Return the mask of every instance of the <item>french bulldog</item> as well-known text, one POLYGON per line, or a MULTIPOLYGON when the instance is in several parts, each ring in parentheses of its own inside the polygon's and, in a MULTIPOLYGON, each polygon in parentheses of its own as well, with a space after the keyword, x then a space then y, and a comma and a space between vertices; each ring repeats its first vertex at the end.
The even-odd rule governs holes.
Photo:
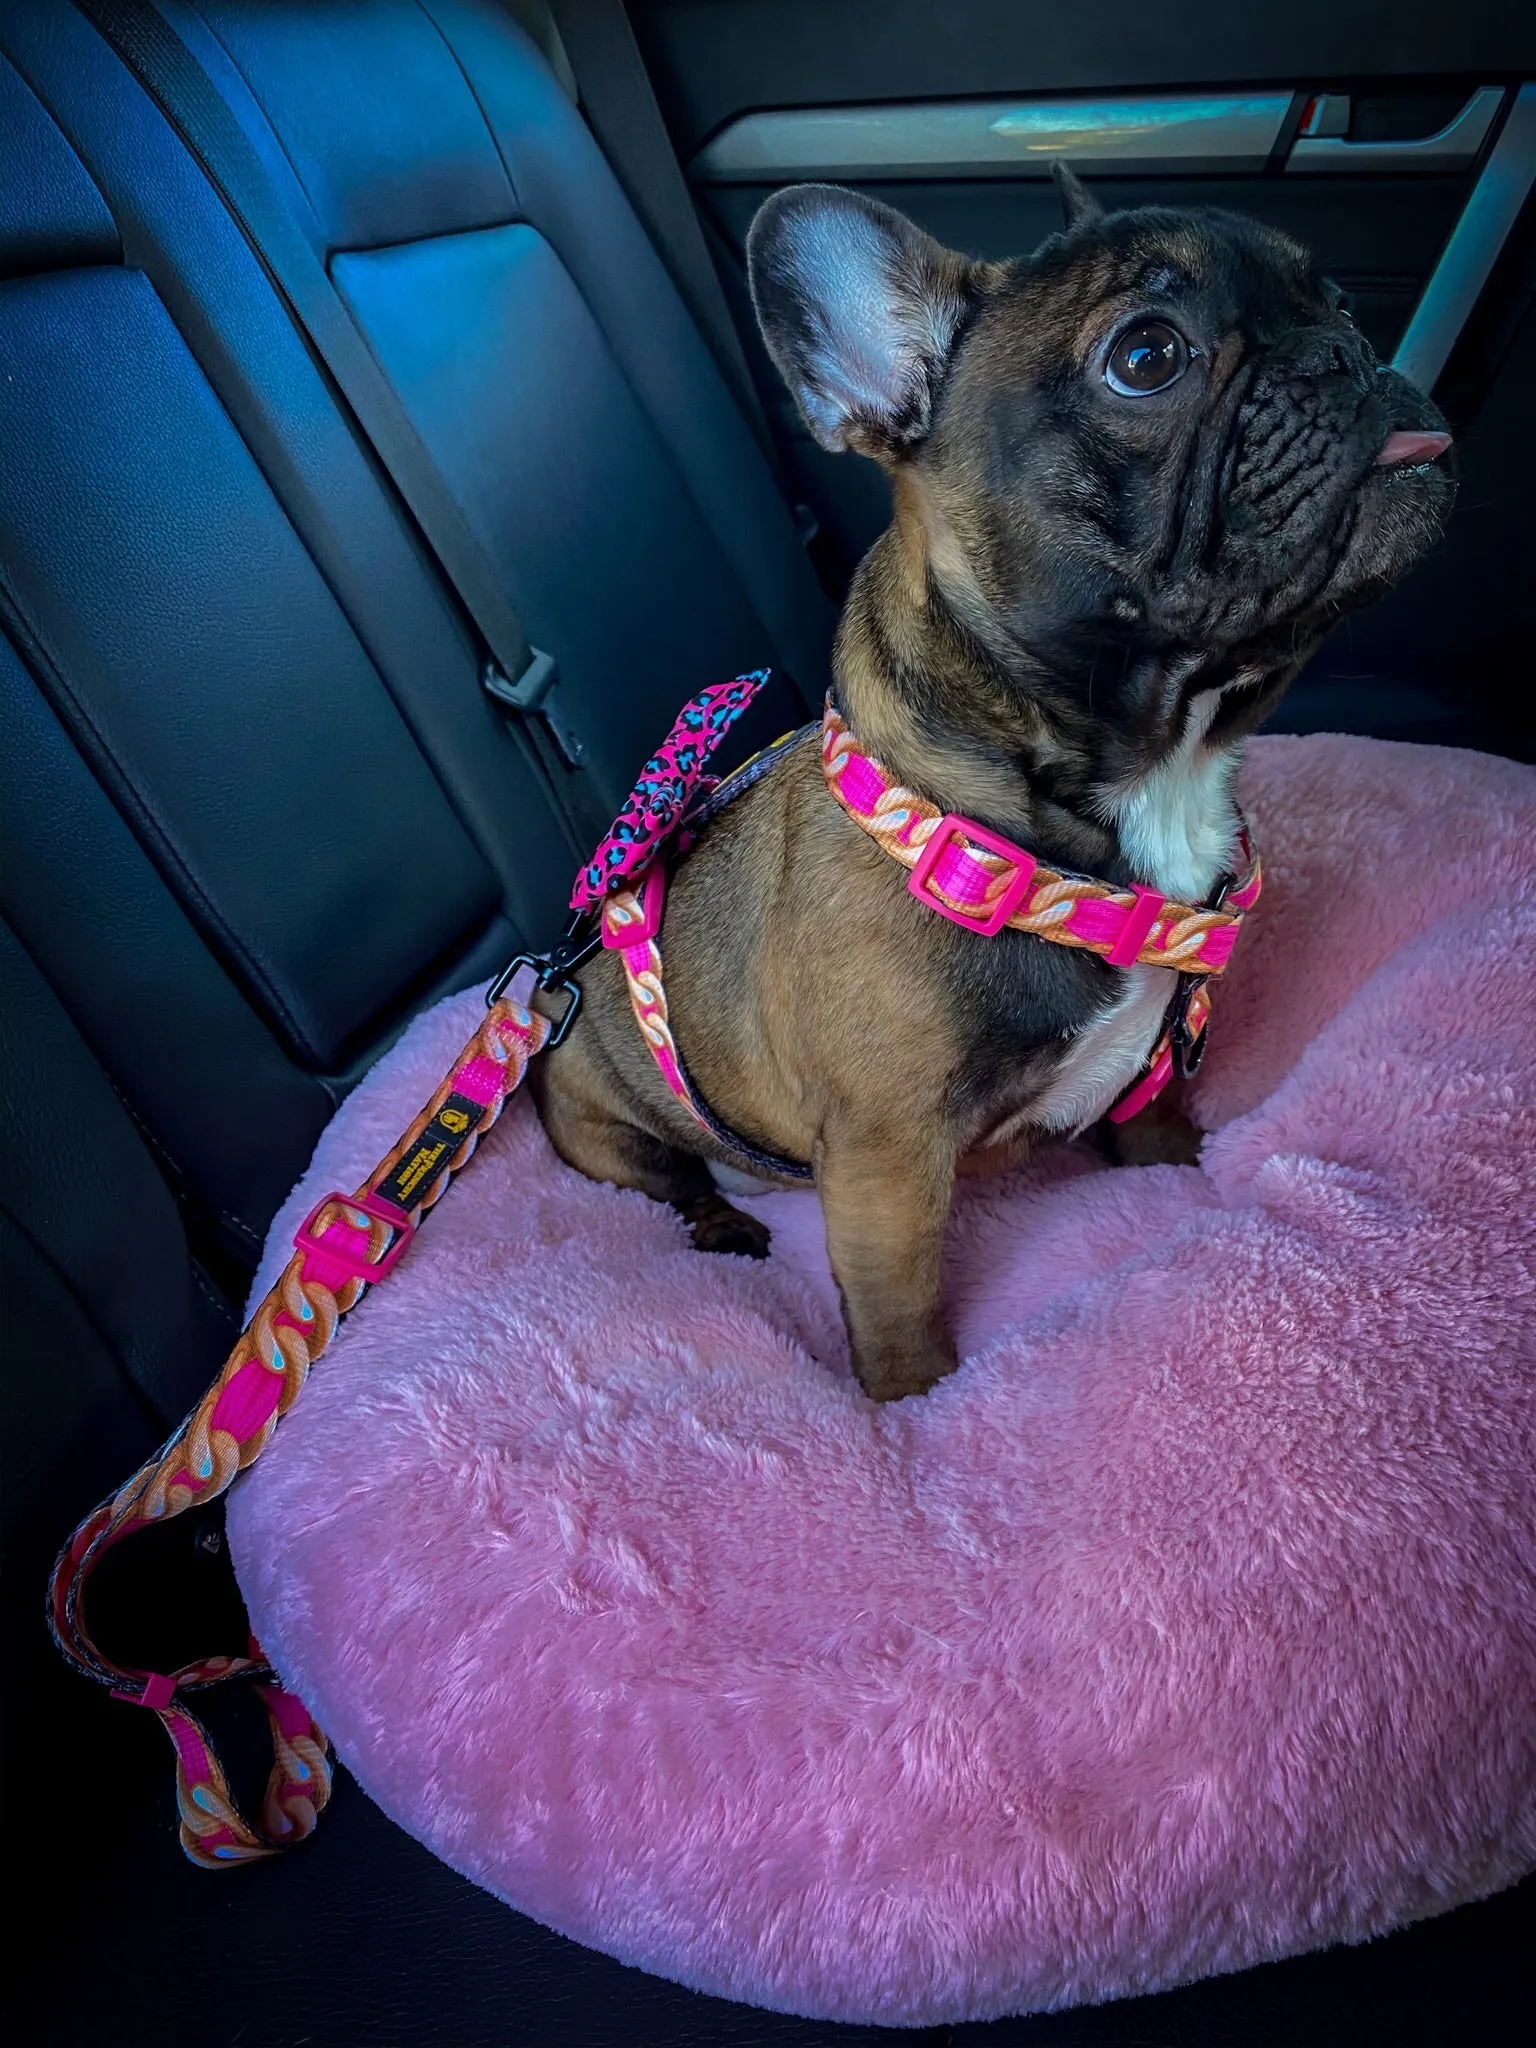
MULTIPOLYGON (((1426 397, 1378 360, 1304 247, 1231 212, 1153 208, 1105 214, 1070 174, 1058 171, 1066 224, 1030 256, 979 262, 944 247, 890 207, 834 186, 789 187, 766 201, 749 231, 749 281, 766 346, 817 442, 879 463, 891 485, 894 518, 856 570, 835 644, 834 704, 861 746, 904 786, 1064 869, 1200 905, 1233 866, 1240 823, 1231 792, 1242 746, 1339 616, 1385 592, 1437 535, 1454 496, 1445 423, 1426 397)), ((1009 1163, 1048 1135, 1083 1132, 1139 1074, 1158 1035, 1175 977, 1006 929, 985 940, 914 902, 906 875, 831 796, 815 744, 797 747, 710 824, 671 877, 665 915, 666 989, 680 1049, 715 1116, 758 1147, 814 1168, 858 1382, 877 1401, 925 1392, 957 1362, 941 1311, 941 1243, 957 1171, 1009 1163)), ((542 1117, 557 1151, 583 1173, 677 1205, 701 1247, 762 1253, 768 1234, 719 1191, 740 1159, 703 1133, 668 1091, 636 1027, 616 954, 601 952, 583 969, 581 1026, 533 1072, 542 1117)))

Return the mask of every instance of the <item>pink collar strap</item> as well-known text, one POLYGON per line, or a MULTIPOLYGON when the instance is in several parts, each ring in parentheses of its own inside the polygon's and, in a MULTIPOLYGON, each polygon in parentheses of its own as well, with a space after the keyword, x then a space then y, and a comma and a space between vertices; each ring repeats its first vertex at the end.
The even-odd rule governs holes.
POLYGON ((1126 1122, 1152 1101, 1175 1075, 1190 1076, 1201 1063, 1211 1005, 1207 981, 1226 970, 1243 921, 1261 893, 1262 870, 1245 821, 1238 825, 1244 873, 1225 879, 1207 905, 1187 905, 1141 883, 1123 886, 1049 868, 1023 848, 960 815, 946 812, 893 780, 875 759, 860 748, 829 698, 822 723, 823 770, 829 789, 856 824, 910 871, 909 892, 928 909, 987 939, 1006 928, 1099 955, 1116 968, 1145 965, 1172 969, 1178 977, 1159 1035, 1137 1079, 1108 1112, 1111 1122, 1126 1122))
POLYGON ((1244 825, 1240 835, 1246 873, 1226 886, 1216 903, 1198 906, 1178 902, 1143 884, 1115 885, 1094 878, 1053 870, 1017 845, 962 816, 946 812, 894 781, 874 758, 860 749, 842 717, 828 702, 822 724, 823 771, 829 788, 852 820, 910 872, 909 892, 935 913, 987 939, 1006 928, 1098 954, 1114 966, 1151 965, 1205 977, 1225 971, 1246 913, 1261 893, 1261 870, 1244 825))

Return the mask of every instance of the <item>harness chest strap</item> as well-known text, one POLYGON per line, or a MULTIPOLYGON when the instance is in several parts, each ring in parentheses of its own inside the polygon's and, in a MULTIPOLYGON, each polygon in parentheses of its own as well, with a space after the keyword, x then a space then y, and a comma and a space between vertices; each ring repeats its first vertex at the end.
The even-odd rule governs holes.
POLYGON ((988 938, 1004 928, 1025 932, 1053 943, 1094 952, 1119 968, 1141 963, 1205 977, 1222 974, 1230 960, 1245 914, 1261 893, 1261 869, 1244 826, 1241 837, 1247 871, 1217 904, 1186 905, 1142 884, 1118 886, 1091 877, 1052 870, 1022 848, 961 816, 946 812, 888 777, 881 765, 858 747, 840 714, 828 703, 822 726, 823 769, 829 788, 852 820, 911 873, 910 893, 940 916, 988 938))

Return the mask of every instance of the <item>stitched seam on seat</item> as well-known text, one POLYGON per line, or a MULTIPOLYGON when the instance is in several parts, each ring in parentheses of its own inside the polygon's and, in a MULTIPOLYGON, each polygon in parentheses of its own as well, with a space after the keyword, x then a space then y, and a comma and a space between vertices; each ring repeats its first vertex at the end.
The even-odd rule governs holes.
POLYGON ((89 1328, 108 1355, 116 1362, 134 1398, 145 1411, 145 1418, 157 1431, 163 1429, 172 1411, 162 1408, 158 1400, 149 1393, 128 1361, 121 1346, 103 1327, 77 1285, 45 1245, 40 1242, 8 1202, 0 1198, 0 1215, 5 1217, 21 1239, 56 1280, 75 1305, 89 1328))
MULTIPOLYGON (((177 1184, 167 1187, 173 1201, 181 1202, 192 1185, 192 1180, 160 1137, 147 1123, 135 1105, 123 1092, 111 1074, 104 1068, 109 1084, 131 1122, 161 1169, 163 1179, 167 1171, 177 1184)), ((264 1243, 264 1236, 238 1215, 215 1202, 212 1210, 219 1220, 235 1231, 259 1253, 264 1243)))
POLYGON ((239 941, 189 869, 146 796, 136 787, 88 706, 70 686, 62 664, 44 632, 28 612, 0 566, 0 621, 9 624, 17 651, 66 727, 73 727, 77 745, 85 738, 82 753, 109 795, 125 816, 174 895, 183 893, 255 989, 271 1007, 297 1046, 319 1065, 322 1059, 284 1000, 239 941))
MULTIPOLYGON (((405 246, 391 242, 375 245, 332 245, 316 202, 266 105, 254 81, 223 37, 194 0, 186 0, 186 4, 224 55, 248 94, 274 144, 290 171, 309 208, 319 235, 322 253, 320 259, 328 275, 330 257, 337 253, 363 252, 365 248, 405 246)), ((438 238, 438 234, 477 232, 480 228, 516 224, 520 217, 515 187, 509 167, 493 133, 489 135, 506 176, 514 211, 513 220, 478 223, 473 227, 430 232, 410 240, 430 240, 438 238)), ((421 8, 425 18, 448 49, 457 68, 463 76, 463 69, 434 20, 421 8)), ((466 74, 465 79, 482 120, 486 121, 485 112, 466 74)), ((218 80, 209 78, 214 90, 219 91, 218 80)), ((194 49, 191 54, 196 62, 197 54, 194 49)), ((230 114, 239 121, 231 107, 230 114)), ((284 203, 279 193, 279 203, 284 203)))
POLYGON ((417 8, 440 41, 463 80, 483 123, 489 140, 504 171, 515 212, 515 220, 506 224, 515 224, 526 217, 518 194, 515 176, 500 139, 475 85, 451 40, 429 8, 416 1, 417 8))
POLYGON ((59 262, 45 263, 42 267, 7 273, 7 282, 22 277, 49 275, 62 268, 74 269, 99 265, 107 267, 114 261, 124 263, 125 255, 121 226, 94 173, 64 131, 51 108, 14 51, 8 49, 3 54, 3 61, 21 82, 23 87, 78 168, 79 172, 96 196, 112 227, 117 246, 115 258, 104 254, 83 258, 73 253, 59 262))
POLYGON ((197 1260, 189 1257, 189 1268, 194 1285, 223 1322, 238 1334, 240 1326, 240 1319, 237 1311, 222 1295, 210 1280, 197 1260))

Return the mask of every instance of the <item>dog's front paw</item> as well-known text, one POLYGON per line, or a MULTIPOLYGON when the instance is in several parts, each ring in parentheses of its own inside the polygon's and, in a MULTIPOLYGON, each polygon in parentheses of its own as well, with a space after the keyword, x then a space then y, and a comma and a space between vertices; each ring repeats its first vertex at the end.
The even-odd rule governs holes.
POLYGON ((1116 1164, 1132 1166, 1169 1165, 1195 1165, 1198 1161, 1205 1135, 1180 1111, 1160 1118, 1152 1114, 1152 1106, 1124 1124, 1105 1124, 1106 1150, 1116 1164))
POLYGON ((771 1231, 766 1225, 739 1210, 718 1193, 711 1193, 679 1205, 680 1214, 688 1225, 695 1247, 705 1252, 735 1254, 761 1260, 767 1258, 771 1242, 771 1231))
POLYGON ((938 1381, 954 1371, 959 1361, 948 1336, 942 1336, 909 1346, 855 1347, 853 1361, 855 1376, 869 1399, 884 1403, 927 1393, 938 1381))

